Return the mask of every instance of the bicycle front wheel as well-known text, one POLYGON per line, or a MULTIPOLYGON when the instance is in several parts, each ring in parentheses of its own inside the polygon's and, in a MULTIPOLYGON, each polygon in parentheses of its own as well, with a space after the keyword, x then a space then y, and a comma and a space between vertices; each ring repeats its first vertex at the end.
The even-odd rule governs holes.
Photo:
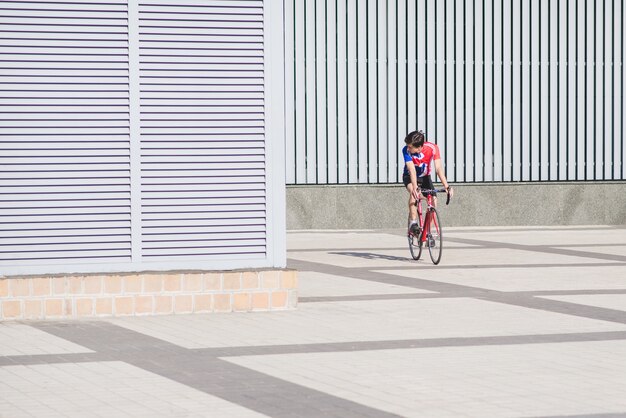
POLYGON ((429 215, 429 223, 428 228, 427 241, 430 257, 433 263, 436 265, 440 263, 442 252, 442 226, 437 212, 435 208, 431 208, 429 215))

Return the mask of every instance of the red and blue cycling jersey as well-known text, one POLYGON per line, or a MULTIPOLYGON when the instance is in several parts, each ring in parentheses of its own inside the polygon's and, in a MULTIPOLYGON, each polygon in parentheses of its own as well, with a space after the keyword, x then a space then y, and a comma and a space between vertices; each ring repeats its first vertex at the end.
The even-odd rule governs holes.
POLYGON ((436 144, 429 142, 424 142, 421 152, 410 154, 406 145, 402 150, 402 153, 405 161, 404 174, 409 175, 408 169, 406 166, 406 162, 412 161, 415 166, 417 177, 429 176, 431 172, 431 162, 441 158, 439 149, 436 144))

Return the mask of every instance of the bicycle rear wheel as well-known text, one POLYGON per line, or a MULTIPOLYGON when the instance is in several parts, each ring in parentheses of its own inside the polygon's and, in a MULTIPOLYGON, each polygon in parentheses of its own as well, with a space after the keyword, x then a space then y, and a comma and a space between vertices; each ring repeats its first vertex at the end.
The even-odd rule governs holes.
POLYGON ((420 236, 416 236, 410 233, 408 235, 408 242, 411 255, 414 260, 419 260, 421 256, 422 251, 422 247, 420 239, 420 236))
POLYGON ((419 233, 415 236, 411 231, 411 223, 409 220, 408 227, 409 231, 407 235, 407 239, 409 240, 409 251, 411 251, 411 257, 413 257, 413 260, 419 260, 422 255, 422 243, 420 242, 420 238, 422 235, 421 233, 423 228, 419 228, 419 233))
POLYGON ((440 263, 442 252, 442 226, 437 212, 435 208, 430 209, 427 240, 430 257, 433 263, 436 265, 440 263))

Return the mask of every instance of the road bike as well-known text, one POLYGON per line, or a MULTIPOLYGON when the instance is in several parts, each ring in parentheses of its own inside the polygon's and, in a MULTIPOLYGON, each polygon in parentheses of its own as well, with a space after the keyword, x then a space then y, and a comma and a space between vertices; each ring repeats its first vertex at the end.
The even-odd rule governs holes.
MULTIPOLYGON (((437 211, 434 205, 434 199, 438 192, 446 192, 446 189, 422 189, 420 198, 416 202, 418 217, 418 223, 409 228, 408 237, 409 249, 414 260, 419 260, 421 256, 423 248, 428 247, 431 260, 436 265, 440 263, 442 252, 442 225, 437 211), (424 215, 422 208, 422 201, 426 201, 427 207, 424 215)), ((450 193, 447 193, 446 206, 450 201, 450 193)))

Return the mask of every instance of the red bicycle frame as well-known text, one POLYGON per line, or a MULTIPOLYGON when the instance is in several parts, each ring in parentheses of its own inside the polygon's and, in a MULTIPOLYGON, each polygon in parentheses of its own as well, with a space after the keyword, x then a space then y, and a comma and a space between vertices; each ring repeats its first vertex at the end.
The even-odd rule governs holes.
POLYGON ((418 200, 416 203, 421 232, 419 237, 419 242, 423 243, 426 242, 430 233, 431 222, 431 218, 434 219, 434 224, 438 232, 439 228, 436 217, 433 218, 430 210, 433 206, 433 195, 427 192, 425 198, 420 198, 420 200, 426 200, 427 204, 426 215, 423 215, 422 206, 421 202, 418 200))

